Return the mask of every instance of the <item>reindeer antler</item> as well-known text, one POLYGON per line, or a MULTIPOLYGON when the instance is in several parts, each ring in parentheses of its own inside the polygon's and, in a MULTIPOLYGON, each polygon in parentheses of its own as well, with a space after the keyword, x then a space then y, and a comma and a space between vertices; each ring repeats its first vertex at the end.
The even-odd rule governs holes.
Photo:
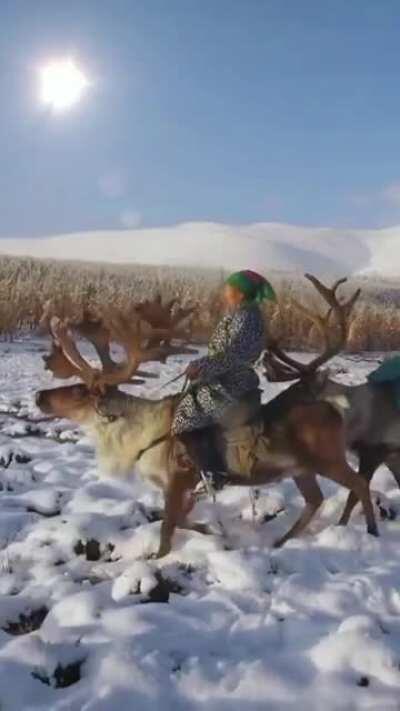
POLYGON ((313 323, 320 333, 324 342, 324 351, 308 363, 303 363, 291 357, 275 343, 270 343, 267 349, 265 361, 270 362, 267 370, 272 379, 280 380, 280 368, 282 376, 282 381, 306 377, 312 374, 322 365, 342 350, 346 343, 348 336, 350 315, 362 291, 358 288, 346 302, 339 302, 337 295, 337 291, 340 286, 347 282, 347 278, 338 279, 332 287, 328 287, 311 274, 305 274, 305 278, 309 281, 323 298, 329 307, 325 314, 316 313, 293 299, 293 306, 313 323), (331 340, 330 328, 333 316, 336 316, 339 333, 335 340, 331 340))
POLYGON ((67 321, 62 321, 57 317, 52 317, 50 321, 50 328, 56 347, 60 349, 62 354, 69 363, 72 368, 71 375, 78 375, 91 390, 94 386, 95 382, 97 382, 101 375, 101 370, 92 367, 81 354, 78 349, 74 340, 67 321))
MULTIPOLYGON (((50 354, 44 357, 45 367, 52 372, 55 377, 63 379, 75 376, 82 377, 81 369, 83 358, 78 350, 71 332, 75 332, 81 337, 89 341, 94 348, 99 358, 103 372, 112 372, 120 369, 120 364, 113 360, 111 353, 111 333, 99 311, 94 309, 86 309, 79 318, 70 318, 66 320, 61 320, 57 317, 51 315, 55 305, 49 300, 43 307, 43 314, 40 322, 41 330, 48 330, 52 338, 52 348, 50 354), (64 345, 64 350, 60 345, 61 340, 64 345), (79 355, 79 368, 76 362, 79 355), (72 358, 72 349, 74 349, 74 355, 72 358)), ((137 371, 136 375, 141 378, 157 378, 156 374, 137 371)), ((92 367, 85 361, 87 369, 92 367)), ((136 383, 145 381, 135 379, 136 383)))
POLYGON ((109 309, 106 321, 109 326, 113 340, 122 345, 127 352, 136 350, 139 354, 140 362, 156 361, 165 362, 169 356, 180 354, 194 354, 198 352, 186 345, 185 340, 182 344, 182 331, 176 329, 173 324, 169 323, 166 328, 157 328, 142 319, 137 313, 129 317, 123 315, 114 309, 109 309), (174 339, 180 339, 178 344, 173 343, 174 339))
POLYGON ((145 301, 135 307, 136 313, 140 316, 142 320, 149 324, 154 329, 161 329, 172 332, 176 334, 180 331, 180 335, 185 335, 186 331, 182 327, 182 323, 195 313, 195 307, 182 307, 178 305, 178 300, 174 298, 164 304, 159 293, 153 301, 145 301))
POLYGON ((170 324, 168 329, 153 328, 142 320, 136 312, 130 316, 125 316, 115 309, 109 308, 101 317, 93 320, 85 319, 77 324, 54 317, 50 321, 50 329, 53 341, 52 353, 45 360, 47 368, 53 372, 56 377, 70 377, 74 375, 80 377, 91 390, 103 391, 107 388, 130 382, 145 382, 135 377, 158 377, 153 374, 143 372, 138 369, 140 363, 152 360, 164 362, 168 356, 179 354, 193 354, 197 352, 187 347, 185 343, 172 343, 177 335, 170 324), (83 356, 77 346, 72 333, 72 329, 84 336, 94 345, 102 363, 102 369, 94 368, 83 356), (121 345, 125 352, 125 360, 121 363, 117 363, 110 358, 110 344, 112 340, 121 345))
POLYGON ((86 309, 83 313, 82 319, 74 324, 74 330, 82 337, 89 341, 93 346, 97 353, 103 368, 109 370, 113 369, 116 365, 111 356, 110 339, 110 331, 105 325, 100 313, 94 310, 86 309))

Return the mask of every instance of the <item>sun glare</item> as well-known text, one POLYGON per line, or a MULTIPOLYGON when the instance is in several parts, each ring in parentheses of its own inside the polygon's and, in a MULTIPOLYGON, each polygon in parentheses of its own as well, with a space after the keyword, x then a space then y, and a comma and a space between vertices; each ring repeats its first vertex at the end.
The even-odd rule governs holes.
POLYGON ((68 59, 50 62, 40 69, 40 101, 56 111, 62 111, 68 109, 79 102, 89 85, 87 78, 73 60, 68 59))

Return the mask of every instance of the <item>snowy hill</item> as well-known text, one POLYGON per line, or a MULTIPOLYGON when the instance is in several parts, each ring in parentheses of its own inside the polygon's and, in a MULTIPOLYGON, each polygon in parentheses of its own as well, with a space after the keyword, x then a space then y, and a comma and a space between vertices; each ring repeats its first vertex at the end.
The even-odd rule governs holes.
POLYGON ((308 270, 321 274, 374 274, 386 277, 400 276, 400 261, 392 259, 400 240, 400 226, 378 230, 340 230, 336 229, 303 227, 274 223, 257 223, 248 225, 232 226, 214 223, 186 223, 171 227, 117 231, 104 231, 70 234, 44 238, 28 239, 0 239, 0 253, 4 254, 45 258, 118 263, 131 263, 155 265, 190 266, 231 269, 249 267, 265 270, 303 271, 308 270))

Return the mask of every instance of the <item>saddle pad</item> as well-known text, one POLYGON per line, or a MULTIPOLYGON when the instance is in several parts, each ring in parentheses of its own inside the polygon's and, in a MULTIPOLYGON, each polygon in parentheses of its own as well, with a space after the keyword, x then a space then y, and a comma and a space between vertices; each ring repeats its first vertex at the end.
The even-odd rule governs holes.
POLYGON ((249 425, 245 425, 224 431, 223 435, 225 443, 225 456, 228 471, 246 476, 250 475, 256 460, 264 458, 269 446, 269 439, 263 435, 263 424, 260 422, 249 425))

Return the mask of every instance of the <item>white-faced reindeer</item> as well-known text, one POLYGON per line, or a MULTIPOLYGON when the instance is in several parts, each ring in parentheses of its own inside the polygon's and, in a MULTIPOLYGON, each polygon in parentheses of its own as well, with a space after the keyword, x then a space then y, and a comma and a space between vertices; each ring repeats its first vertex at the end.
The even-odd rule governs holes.
MULTIPOLYGON (((168 334, 148 332, 140 318, 129 320, 114 312, 107 324, 110 336, 124 347, 127 360, 121 365, 94 369, 78 350, 68 325, 57 319, 52 319, 53 355, 47 361, 47 367, 60 377, 77 375, 83 383, 41 391, 37 395, 37 404, 43 412, 75 421, 84 427, 92 437, 101 463, 106 465, 111 473, 123 475, 133 469, 162 488, 165 496, 165 507, 158 556, 169 553, 175 526, 182 526, 193 504, 192 492, 200 479, 200 473, 192 463, 175 456, 175 443, 168 434, 179 395, 168 396, 157 401, 136 397, 119 390, 118 386, 129 381, 140 372, 139 367, 144 361, 161 360, 174 353, 187 351, 186 345, 173 345, 174 332, 168 323, 168 334)), ((228 470, 227 484, 260 486, 285 477, 293 477, 306 502, 304 511, 287 534, 277 541, 277 545, 300 533, 309 522, 324 499, 316 479, 317 473, 349 489, 362 504, 369 533, 378 535, 367 482, 347 464, 345 448, 345 432, 341 415, 328 402, 315 402, 281 406, 273 401, 261 407, 253 422, 268 444, 246 474, 228 470)), ((223 429, 218 429, 221 456, 225 455, 225 441, 223 429)), ((142 309, 141 318, 146 319, 146 309, 142 309)))
MULTIPOLYGON (((298 403, 311 402, 321 399, 343 404, 342 412, 345 425, 346 446, 359 457, 359 472, 369 483, 378 467, 383 463, 389 468, 400 488, 400 413, 394 399, 390 384, 382 385, 366 382, 355 386, 342 384, 329 378, 329 370, 320 370, 321 366, 343 350, 347 344, 351 312, 360 292, 356 292, 348 303, 340 303, 336 295, 338 289, 347 279, 339 279, 330 290, 311 275, 305 274, 306 278, 311 282, 328 306, 328 312, 324 315, 314 312, 295 301, 292 304, 317 328, 325 344, 324 352, 307 363, 301 362, 284 352, 275 344, 270 344, 264 359, 267 376, 272 381, 297 381, 275 399, 276 405, 286 408, 298 403), (336 317, 337 334, 333 341, 331 335, 334 313, 336 317)), ((340 521, 343 525, 347 524, 357 500, 351 491, 340 521)))

